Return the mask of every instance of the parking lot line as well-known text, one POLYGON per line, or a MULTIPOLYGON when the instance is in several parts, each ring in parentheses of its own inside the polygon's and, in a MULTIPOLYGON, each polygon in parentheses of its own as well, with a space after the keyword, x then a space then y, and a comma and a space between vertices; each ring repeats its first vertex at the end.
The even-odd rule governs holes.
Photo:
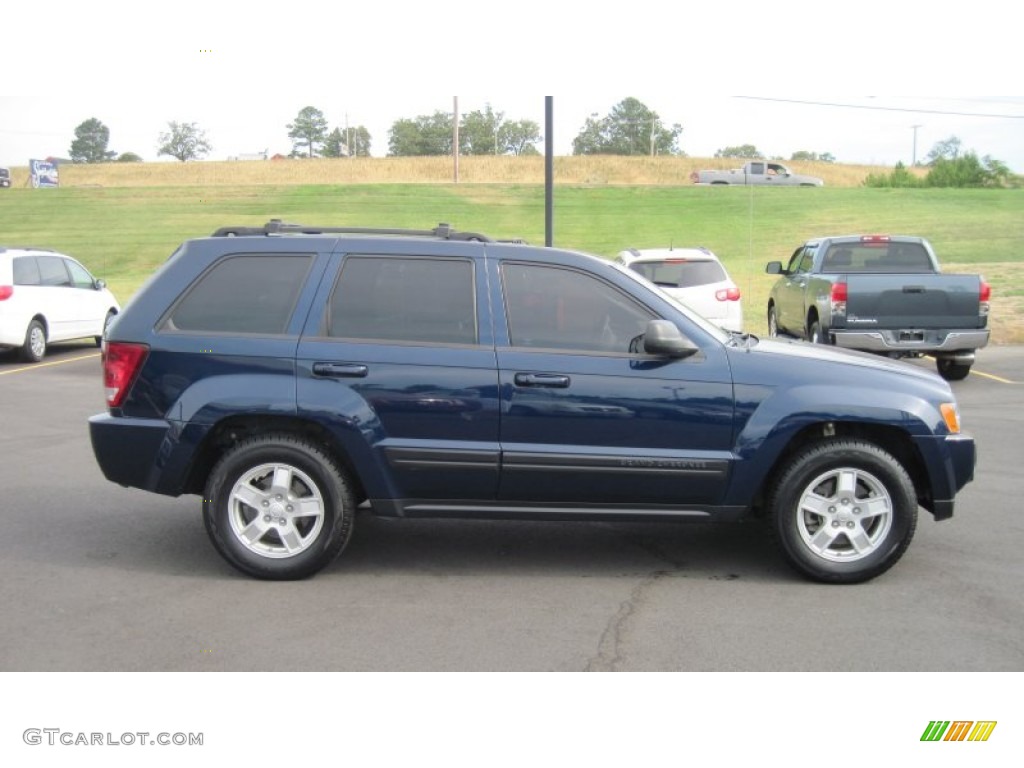
MULTIPOLYGON (((975 368, 972 370, 970 375, 975 376, 979 376, 993 380, 1005 384, 1013 384, 1017 382, 991 374, 979 371, 975 368)), ((934 357, 930 355, 925 355, 926 358, 934 361, 934 357)))
POLYGON ((99 357, 101 353, 97 352, 92 354, 67 359, 41 363, 37 363, 27 366, 8 370, 0 371, 0 376, 22 372, 37 370, 41 368, 79 361, 89 359, 93 359, 99 357))
POLYGON ((971 375, 977 376, 981 376, 1001 383, 1008 384, 1014 384, 1014 381, 980 371, 972 370, 971 375))

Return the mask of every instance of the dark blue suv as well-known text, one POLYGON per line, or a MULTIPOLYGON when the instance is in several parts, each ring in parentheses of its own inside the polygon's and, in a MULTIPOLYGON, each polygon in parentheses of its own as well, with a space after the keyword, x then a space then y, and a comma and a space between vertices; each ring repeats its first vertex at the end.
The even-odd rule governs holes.
POLYGON ((874 356, 724 332, 683 307, 637 274, 591 255, 492 240, 446 227, 423 231, 305 227, 273 221, 263 228, 234 227, 183 244, 138 292, 108 332, 103 359, 108 412, 89 419, 93 449, 105 476, 115 483, 170 495, 201 494, 206 527, 217 550, 241 572, 267 579, 302 579, 329 565, 346 546, 358 506, 366 500, 377 515, 554 520, 732 520, 764 515, 789 562, 808 577, 827 582, 861 582, 889 569, 909 546, 920 505, 940 520, 952 516, 955 494, 974 476, 975 442, 961 433, 956 403, 949 385, 931 372, 874 356))

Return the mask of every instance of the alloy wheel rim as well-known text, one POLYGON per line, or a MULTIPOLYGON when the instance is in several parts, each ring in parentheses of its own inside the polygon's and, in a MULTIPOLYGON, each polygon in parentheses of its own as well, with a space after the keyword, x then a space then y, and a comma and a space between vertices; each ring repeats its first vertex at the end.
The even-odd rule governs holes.
POLYGON ((231 530, 243 547, 259 556, 276 559, 294 557, 308 550, 317 539, 324 525, 326 505, 322 493, 310 476, 295 467, 282 463, 267 463, 250 469, 237 480, 230 493, 228 514, 231 530))
POLYGON ((842 563, 862 560, 874 554, 886 539, 893 523, 894 511, 892 498, 882 482, 870 472, 852 467, 842 467, 821 474, 807 485, 800 497, 797 519, 798 533, 805 546, 815 555, 831 562, 842 563))

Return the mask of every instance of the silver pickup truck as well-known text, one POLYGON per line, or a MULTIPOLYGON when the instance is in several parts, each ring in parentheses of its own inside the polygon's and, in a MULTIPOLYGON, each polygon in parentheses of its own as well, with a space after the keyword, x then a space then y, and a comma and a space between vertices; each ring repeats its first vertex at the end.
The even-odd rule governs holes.
POLYGON ((782 164, 760 160, 746 163, 742 168, 729 170, 704 170, 693 172, 690 177, 695 184, 717 185, 763 185, 786 186, 824 186, 823 180, 817 177, 795 174, 782 164))
POLYGON ((769 262, 765 272, 781 276, 771 289, 767 310, 769 336, 788 335, 819 343, 899 357, 933 355, 939 374, 949 381, 966 378, 975 359, 975 351, 988 344, 990 332, 987 326, 991 288, 978 274, 942 274, 932 246, 922 237, 878 235, 853 235, 812 239, 796 249, 785 269, 779 261, 769 262))

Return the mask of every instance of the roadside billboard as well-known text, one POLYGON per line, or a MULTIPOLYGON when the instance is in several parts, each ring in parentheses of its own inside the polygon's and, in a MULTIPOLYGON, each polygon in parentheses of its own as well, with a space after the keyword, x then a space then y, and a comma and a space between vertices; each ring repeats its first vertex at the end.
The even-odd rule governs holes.
POLYGON ((59 178, 57 165, 47 161, 30 159, 29 163, 29 167, 31 182, 33 188, 47 188, 51 187, 55 188, 59 186, 59 178))

